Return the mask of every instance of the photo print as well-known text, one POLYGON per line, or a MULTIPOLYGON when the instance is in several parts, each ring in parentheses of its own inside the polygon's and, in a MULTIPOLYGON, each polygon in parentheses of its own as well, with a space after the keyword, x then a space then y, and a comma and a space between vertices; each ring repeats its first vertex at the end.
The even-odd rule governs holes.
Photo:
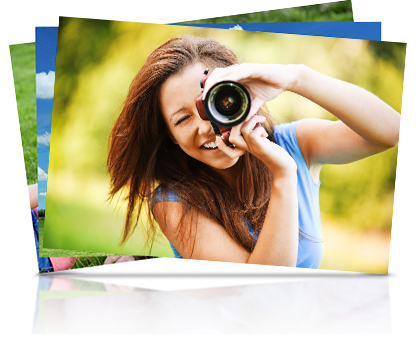
MULTIPOLYGON (((263 255, 264 250, 276 250, 291 262, 297 253, 297 266, 327 269, 387 273, 389 248, 399 128, 405 52, 405 44, 374 41, 199 28, 72 18, 60 18, 52 125, 44 242, 46 248, 109 252, 127 255, 137 254, 164 257, 181 256, 185 258, 247 262, 261 264, 285 265, 271 254, 263 255), (149 210, 144 203, 141 210, 134 210, 133 223, 126 223, 127 199, 133 178, 142 179, 140 174, 127 180, 113 200, 109 200, 111 182, 108 168, 118 168, 118 162, 112 162, 112 137, 131 137, 126 129, 116 132, 116 124, 126 102, 136 102, 128 91, 133 80, 151 52, 173 37, 187 34, 192 37, 210 38, 234 50, 239 59, 251 64, 290 65, 306 64, 304 73, 318 84, 316 92, 295 91, 301 95, 287 91, 267 102, 267 107, 279 130, 288 126, 288 143, 293 149, 285 150, 293 160, 286 156, 291 166, 298 161, 298 177, 305 170, 315 204, 303 230, 302 196, 294 198, 291 193, 279 207, 285 209, 277 215, 301 233, 288 242, 286 232, 276 238, 284 245, 270 244, 261 238, 270 239, 270 233, 258 219, 271 210, 241 211, 241 203, 235 200, 235 213, 255 217, 255 223, 244 218, 229 230, 229 224, 217 224, 219 215, 202 217, 200 205, 194 205, 190 224, 191 238, 198 239, 196 250, 188 251, 194 243, 185 238, 177 239, 176 233, 167 229, 163 233, 158 222, 149 223, 149 210), (297 126, 309 126, 305 135, 311 135, 312 123, 318 123, 322 126, 340 126, 340 131, 329 129, 335 137, 318 139, 316 150, 318 160, 324 164, 318 178, 309 167, 306 148, 302 144, 309 139, 296 134, 297 126), (366 120, 360 120, 353 103, 366 102, 376 114, 368 118, 381 118, 387 127, 379 132, 366 120), (212 250, 200 238, 202 222, 216 231, 209 234, 212 244, 225 243, 228 250, 212 250), (353 127, 337 121, 339 116, 353 127), (121 244, 125 228, 127 241, 121 244), (330 107, 336 115, 319 106, 330 107), (223 240, 217 242, 217 230, 223 240), (360 248, 356 254, 353 249, 355 245, 360 248), (319 194, 319 206, 315 205, 319 194)), ((168 122, 155 136, 164 138, 167 145, 179 146, 183 153, 191 152, 193 162, 202 170, 202 163, 214 169, 206 157, 202 158, 196 143, 188 143, 191 129, 185 129, 185 141, 168 122)), ((188 196, 179 197, 183 188, 178 180, 160 191, 151 187, 156 206, 184 206, 188 196)), ((159 114, 171 109, 181 85, 174 80, 165 87, 169 98, 159 114)), ((285 140, 269 141, 262 128, 260 137, 283 151, 288 147, 285 140)), ((139 147, 124 160, 138 156, 140 162, 143 147, 139 147)), ((274 170, 271 166, 266 188, 269 192, 274 170)), ((202 69, 196 80, 198 97, 202 69)), ((160 223, 171 226, 171 220, 163 217, 160 223)), ((217 195, 226 201, 231 191, 217 195)), ((182 82, 189 79, 178 76, 171 77, 182 82)), ((235 154, 245 146, 242 139, 235 154)), ((149 125, 141 121, 145 134, 149 125)), ((191 117, 199 119, 190 107, 191 117)), ((200 202, 201 196, 189 196, 200 202)), ((229 67, 238 77, 237 68, 229 67)), ((193 120, 207 125, 208 121, 193 120)), ((161 158, 163 170, 166 159, 161 158)), ((256 92, 251 90, 254 102, 256 92)), ((213 200, 207 195, 206 202, 213 200)))
MULTIPOLYGON (((46 186, 48 175, 48 161, 51 124, 53 89, 54 82, 48 81, 55 77, 55 58, 58 27, 39 27, 36 32, 37 50, 37 70, 38 82, 41 82, 38 88, 38 146, 40 175, 39 176, 39 199, 41 207, 41 214, 39 220, 39 249, 41 260, 50 260, 49 269, 45 267, 39 268, 43 271, 58 271, 78 267, 85 267, 102 264, 106 262, 120 262, 131 261, 134 257, 119 257, 108 253, 53 249, 43 249, 43 227, 45 216, 45 206, 46 186)), ((336 36, 380 40, 380 23, 359 23, 335 22, 321 23, 315 22, 311 24, 315 32, 328 36, 334 32, 342 32, 336 36)), ((281 32, 290 34, 295 33, 308 34, 308 23, 273 23, 269 24, 259 23, 245 26, 247 29, 261 31, 281 32)), ((224 24, 202 24, 203 27, 238 28, 236 24, 228 27, 224 24)), ((140 259, 136 255, 134 258, 140 259)))

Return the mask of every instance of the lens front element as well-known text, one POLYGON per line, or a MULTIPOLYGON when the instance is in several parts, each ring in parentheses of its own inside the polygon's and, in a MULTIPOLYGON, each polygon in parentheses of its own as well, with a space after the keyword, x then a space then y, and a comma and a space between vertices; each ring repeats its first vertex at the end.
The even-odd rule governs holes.
POLYGON ((234 92, 226 90, 217 94, 217 96, 215 96, 215 106, 219 113, 226 116, 230 116, 235 114, 240 107, 240 104, 241 98, 234 92))

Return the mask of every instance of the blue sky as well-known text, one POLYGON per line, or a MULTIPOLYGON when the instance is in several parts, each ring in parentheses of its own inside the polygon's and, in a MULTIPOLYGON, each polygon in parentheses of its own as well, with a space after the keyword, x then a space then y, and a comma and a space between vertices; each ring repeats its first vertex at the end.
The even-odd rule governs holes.
POLYGON ((38 189, 39 199, 38 203, 40 209, 45 209, 49 158, 50 142, 53 101, 53 94, 55 74, 58 31, 58 27, 38 27, 36 30, 36 57, 37 105, 37 136, 38 144, 37 148, 38 152, 38 189))

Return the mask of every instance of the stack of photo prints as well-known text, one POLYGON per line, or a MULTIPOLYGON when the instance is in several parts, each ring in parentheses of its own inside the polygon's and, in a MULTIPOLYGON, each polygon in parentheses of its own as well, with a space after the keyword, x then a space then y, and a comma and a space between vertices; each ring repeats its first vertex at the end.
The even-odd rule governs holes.
POLYGON ((405 43, 381 41, 381 22, 353 22, 352 5, 349 0, 330 3, 179 23, 159 24, 70 17, 59 17, 59 27, 36 27, 36 42, 10 46, 27 179, 39 272, 43 273, 162 257, 387 274, 388 270, 406 47, 405 43))

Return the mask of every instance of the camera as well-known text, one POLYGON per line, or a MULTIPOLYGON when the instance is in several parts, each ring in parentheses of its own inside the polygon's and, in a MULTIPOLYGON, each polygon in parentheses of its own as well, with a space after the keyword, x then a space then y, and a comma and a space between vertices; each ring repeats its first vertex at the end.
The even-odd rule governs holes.
MULTIPOLYGON (((233 81, 224 81, 217 83, 209 89, 204 100, 202 94, 197 98, 196 103, 197 109, 201 118, 210 121, 215 134, 220 135, 226 144, 230 146, 229 138, 231 128, 245 121, 250 110, 251 100, 249 92, 241 83, 233 81)), ((203 88, 208 77, 210 76, 209 69, 206 69, 200 82, 201 88, 203 88)))

